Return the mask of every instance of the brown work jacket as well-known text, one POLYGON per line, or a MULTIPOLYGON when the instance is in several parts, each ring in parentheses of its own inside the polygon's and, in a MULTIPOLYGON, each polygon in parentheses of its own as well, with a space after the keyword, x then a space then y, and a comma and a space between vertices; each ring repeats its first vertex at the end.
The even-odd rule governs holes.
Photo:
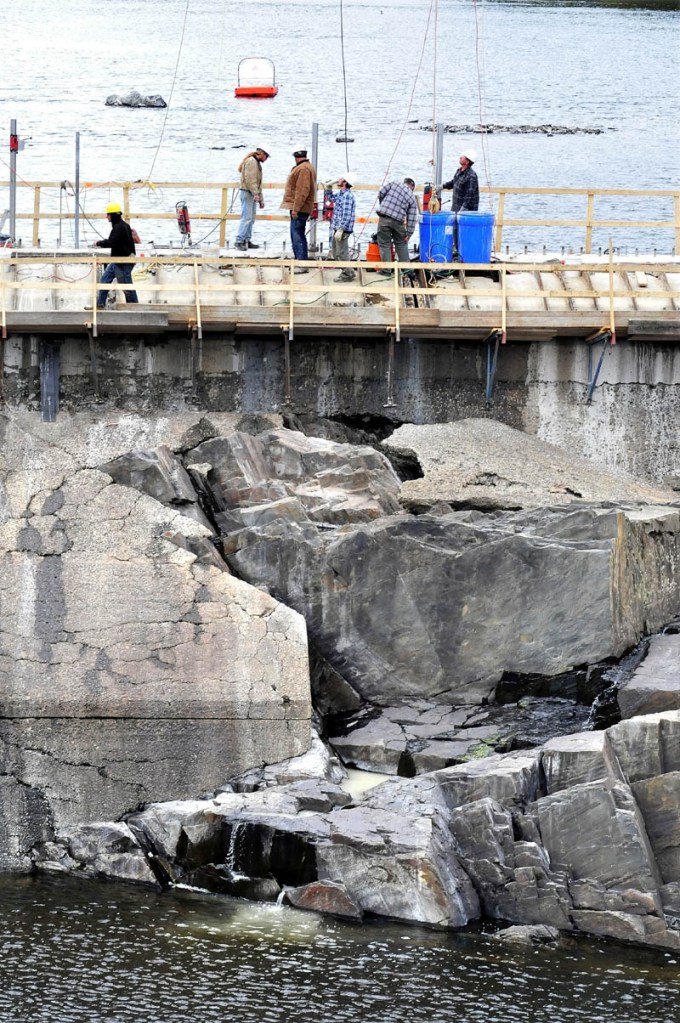
POLYGON ((297 213, 311 213, 316 199, 316 173, 314 167, 308 160, 304 160, 294 166, 289 173, 286 183, 281 208, 291 210, 297 213))

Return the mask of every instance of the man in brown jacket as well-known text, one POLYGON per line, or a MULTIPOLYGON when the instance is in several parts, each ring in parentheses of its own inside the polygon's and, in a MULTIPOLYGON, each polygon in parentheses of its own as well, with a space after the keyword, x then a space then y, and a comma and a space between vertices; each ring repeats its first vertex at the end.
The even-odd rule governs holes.
MULTIPOLYGON (((287 178, 281 208, 290 210, 290 232, 294 256, 298 260, 308 260, 308 248, 306 236, 306 225, 315 203, 317 187, 315 169, 308 159, 306 149, 301 148, 294 152, 295 164, 287 178)), ((307 273, 307 268, 298 267, 295 273, 307 273)))
POLYGON ((239 166, 240 178, 240 193, 242 213, 235 243, 236 249, 245 250, 260 247, 251 241, 252 231, 258 205, 261 209, 264 205, 262 194, 262 164, 268 159, 269 154, 259 146, 257 149, 247 154, 239 166))

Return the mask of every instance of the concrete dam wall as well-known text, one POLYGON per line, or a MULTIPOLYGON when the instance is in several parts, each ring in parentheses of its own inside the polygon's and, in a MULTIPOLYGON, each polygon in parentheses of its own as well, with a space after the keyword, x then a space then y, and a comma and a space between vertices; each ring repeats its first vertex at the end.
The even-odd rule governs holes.
POLYGON ((680 358, 678 346, 666 341, 619 340, 615 345, 565 339, 500 345, 493 373, 493 345, 472 341, 453 341, 406 338, 396 344, 373 338, 332 338, 323 334, 299 336, 289 343, 284 337, 213 332, 200 340, 181 333, 107 335, 96 338, 50 334, 10 335, 4 346, 4 399, 10 407, 43 408, 43 417, 62 409, 104 408, 133 411, 198 409, 245 413, 289 412, 347 419, 370 417, 395 423, 439 423, 473 417, 489 417, 585 455, 604 468, 625 471, 658 483, 680 476, 680 358))

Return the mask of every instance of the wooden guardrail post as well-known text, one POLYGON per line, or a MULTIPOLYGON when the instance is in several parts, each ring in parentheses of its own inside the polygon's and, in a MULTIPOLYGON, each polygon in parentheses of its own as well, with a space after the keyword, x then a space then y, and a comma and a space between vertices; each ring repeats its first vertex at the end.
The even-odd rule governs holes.
POLYGON ((129 222, 130 216, 130 207, 129 203, 130 197, 130 187, 129 183, 124 183, 123 188, 123 215, 125 220, 129 222))
POLYGON ((506 193, 504 189, 499 189, 498 196, 498 203, 496 219, 496 224, 494 249, 497 253, 501 251, 504 219, 504 212, 506 193))
POLYGON ((32 237, 32 245, 37 248, 40 243, 39 231, 40 219, 40 201, 41 185, 35 185, 34 190, 33 226, 32 237))
POLYGON ((589 190, 587 198, 586 225, 585 248, 585 253, 590 254, 592 250, 592 241, 593 219, 595 193, 589 190))
POLYGON ((225 185, 221 190, 220 226, 219 231, 219 245, 223 248, 226 244, 226 219, 228 207, 228 194, 229 190, 225 185))

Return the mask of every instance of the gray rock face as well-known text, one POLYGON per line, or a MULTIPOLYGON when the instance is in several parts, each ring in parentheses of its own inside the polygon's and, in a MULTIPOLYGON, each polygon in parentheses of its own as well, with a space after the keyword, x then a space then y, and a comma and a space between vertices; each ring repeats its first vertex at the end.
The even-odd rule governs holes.
POLYGON ((623 655, 646 631, 663 626, 680 611, 680 517, 676 509, 613 510, 605 507, 580 510, 506 513, 492 517, 457 513, 418 516, 391 515, 379 521, 322 533, 298 522, 280 519, 231 533, 224 545, 227 558, 239 575, 268 590, 304 615, 312 640, 331 667, 365 698, 380 705, 428 697, 443 703, 479 703, 490 697, 504 672, 558 675, 577 665, 623 655))
MULTIPOLYGON (((4 470, 0 486, 0 775, 7 798, 0 805, 0 865, 21 866, 37 835, 48 841, 53 830, 101 817, 116 817, 150 800, 186 796, 216 789, 235 773, 304 752, 309 747, 311 714, 306 630, 300 615, 231 575, 217 555, 196 556, 211 535, 199 518, 182 516, 172 505, 192 506, 186 478, 176 473, 169 508, 94 467, 116 461, 129 448, 132 436, 163 452, 162 439, 180 447, 196 428, 196 419, 178 416, 172 424, 128 417, 103 424, 84 415, 46 426, 32 417, 14 416, 1 422, 4 470)), ((165 494, 168 472, 157 476, 159 489, 165 494)), ((169 465, 168 452, 155 464, 169 465)))
MULTIPOLYGON (((156 804, 129 818, 128 829, 156 872, 162 868, 170 880, 212 885, 223 892, 240 877, 247 897, 271 898, 283 888, 293 903, 318 911, 344 915, 375 914, 430 926, 458 927, 481 915, 541 930, 520 933, 522 940, 554 940, 557 928, 680 950, 680 711, 633 719, 604 732, 565 736, 542 748, 489 757, 411 779, 393 778, 369 792, 362 802, 345 806, 328 781, 318 782, 316 810, 311 809, 311 779, 253 791, 224 793, 211 800, 156 804), (618 753, 626 747, 639 755, 633 782, 618 753)), ((86 828, 79 841, 72 831, 35 852, 42 866, 69 869, 68 857, 102 861, 95 831, 86 828)), ((110 849, 111 838, 103 831, 103 849, 110 849)))
POLYGON ((408 777, 426 773, 456 764, 485 757, 494 751, 504 752, 533 746, 547 735, 552 736, 581 731, 586 725, 589 713, 587 708, 565 699, 540 699, 525 698, 519 705, 480 707, 447 707, 432 701, 414 700, 405 705, 389 706, 378 712, 373 708, 351 718, 344 732, 330 734, 329 742, 345 764, 358 769, 408 777))
POLYGON ((627 718, 642 714, 648 714, 671 709, 680 709, 680 634, 665 634, 651 637, 646 657, 630 679, 625 682, 617 692, 617 698, 622 717, 627 718))
POLYGON ((107 97, 105 105, 110 106, 122 106, 136 108, 146 107, 155 108, 164 108, 168 105, 161 96, 157 94, 143 96, 137 90, 133 90, 126 95, 113 94, 107 97))

